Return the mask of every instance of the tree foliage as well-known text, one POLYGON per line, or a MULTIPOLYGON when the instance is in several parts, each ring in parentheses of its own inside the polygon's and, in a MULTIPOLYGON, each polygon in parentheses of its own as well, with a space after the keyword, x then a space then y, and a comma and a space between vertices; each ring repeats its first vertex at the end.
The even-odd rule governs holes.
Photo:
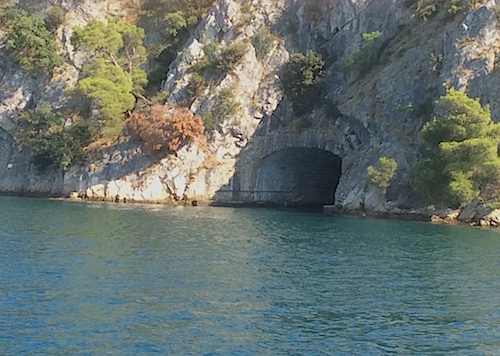
POLYGON ((208 9, 213 5, 214 1, 212 0, 145 0, 142 6, 142 13, 144 17, 153 19, 155 26, 166 28, 162 25, 168 23, 168 19, 175 13, 183 19, 182 22, 186 23, 186 27, 191 27, 196 26, 205 15, 208 9))
POLYGON ((367 173, 370 183, 378 186, 382 194, 386 194, 388 188, 390 184, 390 180, 392 179, 397 168, 397 164, 394 159, 383 156, 379 158, 378 167, 370 166, 367 169, 367 173))
POLYGON ((278 36, 273 34, 265 27, 264 27, 257 30, 252 38, 252 45, 254 46, 257 58, 262 60, 272 49, 276 40, 278 40, 278 36))
POLYGON ((64 22, 65 15, 64 11, 60 6, 56 5, 49 8, 46 13, 45 20, 46 25, 47 29, 51 32, 55 32, 60 25, 64 22))
POLYGON ((465 12, 465 11, 479 3, 479 1, 475 0, 418 0, 416 9, 417 13, 421 16, 424 21, 427 21, 430 17, 434 15, 441 10, 445 10, 449 14, 454 15, 461 12, 465 12))
POLYGON ((149 61, 152 66, 157 67, 157 70, 150 72, 150 78, 151 85, 159 86, 160 82, 165 78, 166 70, 171 62, 176 58, 178 52, 182 46, 194 31, 198 24, 206 15, 207 11, 213 4, 214 0, 144 0, 141 12, 142 16, 141 21, 148 29, 148 31, 159 33, 161 36, 161 41, 148 47, 148 53, 149 61))
POLYGON ((178 36, 180 31, 188 26, 188 19, 186 19, 184 13, 181 11, 177 11, 173 12, 165 13, 164 20, 166 25, 165 30, 165 34, 168 36, 174 37, 178 36))
POLYGON ((438 7, 438 6, 441 1, 433 0, 418 0, 417 3, 417 10, 418 14, 425 20, 423 21, 427 21, 428 17, 430 16, 437 11, 438 7))
POLYGON ((322 80, 324 63, 322 60, 320 55, 314 52, 310 51, 307 54, 295 53, 291 55, 283 71, 282 80, 285 91, 288 95, 297 96, 309 87, 316 85, 322 80))
POLYGON ((54 128, 62 126, 64 122, 62 114, 56 111, 53 111, 51 105, 47 102, 43 101, 39 103, 37 110, 29 110, 21 112, 18 117, 19 127, 16 137, 22 142, 30 141, 41 134, 45 134, 54 128))
POLYGON ((422 127, 422 135, 427 144, 424 154, 424 159, 419 168, 421 185, 428 192, 431 199, 438 202, 457 205, 461 203, 470 201, 489 185, 498 185, 500 177, 500 159, 498 155, 498 145, 500 141, 500 125, 492 121, 489 106, 482 107, 478 99, 469 98, 464 92, 453 89, 449 89, 445 95, 438 102, 438 116, 422 127))
POLYGON ((211 109, 206 111, 202 115, 204 124, 207 130, 212 131, 216 129, 222 123, 227 120, 233 119, 239 113, 241 109, 241 105, 236 99, 234 92, 232 88, 223 88, 215 97, 211 109))
POLYGON ((216 65, 219 70, 223 73, 226 73, 235 69, 236 65, 241 61, 247 52, 248 48, 247 43, 243 42, 235 42, 221 48, 217 56, 216 65))
POLYGON ((74 46, 76 50, 83 50, 90 54, 95 58, 102 58, 129 73, 133 80, 134 84, 134 91, 141 93, 144 87, 147 83, 147 74, 139 67, 146 59, 146 50, 143 44, 143 40, 145 33, 143 29, 132 24, 123 22, 115 19, 109 19, 107 23, 93 18, 87 25, 82 27, 78 26, 74 28, 71 38, 71 42, 74 46))
POLYGON ((209 77, 219 77, 235 69, 236 65, 243 59, 248 50, 248 45, 244 42, 235 42, 223 47, 215 40, 204 45, 204 56, 198 60, 191 68, 192 72, 201 75, 205 75, 209 77))
POLYGON ((32 158, 35 165, 39 170, 44 171, 49 169, 66 170, 70 165, 84 162, 85 158, 85 154, 83 148, 90 143, 93 129, 89 123, 81 120, 74 122, 70 125, 67 125, 62 112, 53 110, 49 103, 45 102, 41 102, 36 110, 27 110, 20 113, 16 135, 19 143, 23 146, 27 146, 31 147, 32 158))
POLYGON ((132 94, 133 83, 131 75, 121 68, 107 62, 103 58, 99 58, 92 61, 85 66, 82 73, 84 77, 77 83, 76 92, 86 97, 90 102, 93 109, 97 109, 97 118, 102 128, 102 134, 106 137, 115 137, 119 135, 122 129, 123 113, 133 108, 135 103, 135 98, 132 94))
POLYGON ((295 109, 301 111, 308 107, 315 98, 318 97, 318 89, 323 80, 324 72, 323 73, 324 63, 320 54, 310 51, 307 54, 297 53, 292 54, 282 70, 281 81, 286 95, 291 99, 294 104, 295 109))
POLYGON ((377 39, 381 38, 383 32, 377 31, 371 31, 373 32, 362 33, 362 42, 360 50, 355 52, 342 63, 346 69, 359 71, 363 73, 367 72, 378 60, 378 55, 376 49, 377 39))
POLYGON ((106 55, 110 57, 115 56, 119 49, 123 47, 123 39, 120 30, 120 24, 116 21, 111 21, 107 23, 97 19, 92 19, 84 26, 78 26, 74 28, 71 38, 71 42, 75 49, 76 50, 85 50, 94 54, 95 55, 106 55))
POLYGON ((172 150, 176 150, 186 143, 195 143, 204 149, 206 145, 204 134, 204 127, 200 116, 194 115, 188 108, 154 104, 148 106, 144 111, 133 113, 126 123, 132 134, 140 138, 148 149, 160 151, 165 149, 172 150))
POLYGON ((206 81, 204 77, 204 76, 197 72, 192 72, 190 80, 186 88, 188 94, 190 98, 194 100, 194 98, 202 93, 206 86, 206 81))
POLYGON ((117 137, 122 130, 124 113, 134 107, 135 101, 134 95, 141 95, 147 82, 147 75, 140 67, 146 57, 146 51, 142 43, 144 36, 144 30, 132 24, 110 19, 107 23, 93 19, 85 27, 75 27, 71 39, 75 49, 85 51, 91 57, 82 70, 82 77, 77 84, 73 94, 79 94, 85 97, 90 103, 90 111, 97 111, 97 116, 102 128, 101 134, 106 137, 117 137))
POLYGON ((23 70, 33 73, 40 73, 52 75, 54 68, 62 65, 64 61, 58 54, 56 43, 52 33, 48 30, 45 22, 41 16, 37 15, 29 15, 25 10, 12 9, 6 11, 1 18, 1 22, 7 29, 7 49, 11 52, 12 56, 23 70))
POLYGON ((40 136, 32 142, 32 158, 35 165, 38 169, 42 171, 50 169, 59 169, 65 171, 72 165, 77 164, 83 164, 87 158, 83 148, 91 142, 92 136, 92 127, 86 122, 82 121, 66 128, 61 128, 40 136))

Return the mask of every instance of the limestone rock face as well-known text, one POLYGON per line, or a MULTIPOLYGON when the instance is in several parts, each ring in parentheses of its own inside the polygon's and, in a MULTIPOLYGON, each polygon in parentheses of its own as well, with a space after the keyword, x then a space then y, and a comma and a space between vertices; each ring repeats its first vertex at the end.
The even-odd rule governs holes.
MULTIPOLYGON (((495 58, 500 49, 500 34, 498 20, 492 8, 496 1, 481 1, 464 16, 424 21, 420 19, 413 2, 389 0, 252 0, 218 0, 170 67, 162 86, 170 102, 189 105, 192 111, 199 114, 213 110, 217 96, 223 89, 230 89, 240 107, 238 116, 221 123, 210 135, 208 149, 204 152, 193 146, 186 146, 174 155, 158 157, 144 153, 139 143, 129 140, 101 150, 87 167, 73 167, 69 172, 39 176, 29 162, 29 152, 19 150, 12 134, 18 112, 31 102, 50 101, 56 107, 60 105, 64 87, 75 82, 81 62, 73 53, 69 40, 72 26, 84 24, 91 18, 103 18, 108 15, 132 17, 138 1, 68 0, 61 5, 67 12, 66 21, 58 33, 62 52, 71 61, 60 75, 48 83, 42 78, 28 76, 13 65, 5 55, 0 58, 0 191, 69 195, 74 192, 98 199, 109 199, 113 196, 139 201, 172 201, 184 199, 227 201, 256 201, 253 192, 257 186, 259 165, 265 157, 278 151, 298 147, 325 150, 341 158, 342 170, 335 196, 335 204, 346 210, 362 209, 384 213, 419 204, 408 200, 412 187, 422 125, 431 116, 434 101, 450 86, 466 89, 472 97, 480 97, 483 104, 490 104, 494 120, 500 120, 500 71, 495 70, 495 58), (292 102, 283 94, 279 74, 290 53, 310 51, 320 52, 325 62, 325 90, 318 93, 322 103, 306 113, 295 113, 292 102), (209 84, 202 92, 191 98, 188 89, 192 76, 191 67, 205 55, 205 45, 214 40, 223 46, 236 42, 247 43, 247 52, 235 68, 209 84), (344 61, 361 48, 362 34, 379 30, 382 34, 376 45, 376 62, 363 73, 345 69, 344 61), (366 180, 366 168, 377 163, 381 155, 396 159, 398 168, 386 195, 382 194, 366 180), (277 37, 268 53, 260 58, 251 42, 257 29, 268 27, 277 37)), ((476 220, 477 207, 463 210, 458 220, 476 220)), ((39 4, 41 11, 48 7, 49 0, 39 4)))
MULTIPOLYGON (((140 0, 115 1, 111 0, 64 0, 61 4, 62 9, 66 12, 64 22, 58 30, 56 36, 60 46, 61 55, 68 56, 71 63, 66 65, 48 82, 43 76, 33 76, 25 73, 12 63, 8 56, 6 56, 5 49, 0 45, 0 85, 2 89, 0 93, 0 127, 10 130, 19 111, 24 109, 31 101, 36 105, 39 101, 44 100, 50 102, 56 108, 60 106, 63 99, 63 91, 67 86, 75 83, 78 76, 78 70, 74 66, 79 67, 78 59, 74 56, 73 49, 69 41, 73 26, 84 25, 93 18, 104 19, 108 16, 130 17, 136 16, 140 0)), ((40 1, 36 6, 42 13, 53 5, 54 1, 40 1)), ((5 38, 0 31, 0 43, 4 45, 5 38)))
POLYGON ((463 209, 457 219, 462 222, 469 222, 473 221, 477 214, 477 210, 480 205, 482 202, 482 200, 477 198, 472 201, 468 206, 463 209))
POLYGON ((480 223, 482 227, 483 226, 487 226, 498 227, 500 224, 500 209, 496 209, 492 211, 482 219, 480 223))

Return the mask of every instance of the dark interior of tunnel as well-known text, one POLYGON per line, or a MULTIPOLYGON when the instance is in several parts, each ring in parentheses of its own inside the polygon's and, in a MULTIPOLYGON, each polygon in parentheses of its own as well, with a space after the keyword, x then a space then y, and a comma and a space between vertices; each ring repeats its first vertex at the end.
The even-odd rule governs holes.
POLYGON ((341 158, 328 151, 314 148, 290 148, 275 152, 263 158, 257 167, 255 189, 258 194, 258 200, 262 202, 276 203, 291 206, 320 206, 334 203, 335 192, 341 175, 341 158))

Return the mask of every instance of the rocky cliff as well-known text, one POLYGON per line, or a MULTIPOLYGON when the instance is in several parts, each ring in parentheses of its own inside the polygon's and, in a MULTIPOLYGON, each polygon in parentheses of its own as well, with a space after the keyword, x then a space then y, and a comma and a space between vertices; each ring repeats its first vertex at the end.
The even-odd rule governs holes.
POLYGON ((338 184, 329 194, 336 204, 346 210, 397 211, 420 204, 412 200, 413 171, 421 141, 419 133, 423 123, 429 120, 435 100, 449 87, 466 88, 471 96, 480 98, 483 104, 490 104, 493 118, 500 121, 499 71, 495 69, 496 55, 500 48, 500 26, 494 8, 496 1, 476 1, 465 14, 450 15, 445 10, 425 20, 417 13, 417 1, 376 0, 255 0, 251 1, 219 0, 171 65, 162 87, 170 102, 189 106, 193 112, 201 114, 213 111, 221 92, 226 89, 232 92, 239 110, 236 116, 224 121, 210 134, 209 147, 204 151, 195 146, 185 146, 175 154, 161 157, 143 154, 140 143, 126 137, 113 146, 98 150, 86 167, 73 167, 68 172, 39 176, 29 161, 29 151, 19 150, 13 135, 17 113, 32 101, 48 100, 57 108, 65 87, 73 82, 80 66, 68 41, 72 26, 84 23, 93 17, 132 16, 137 3, 97 0, 65 1, 62 6, 69 13, 58 33, 61 51, 66 55, 68 64, 48 83, 46 78, 28 76, 12 64, 7 56, 0 56, 0 192, 60 195, 78 194, 98 198, 118 196, 137 201, 158 201, 191 200, 229 202, 249 202, 272 201, 282 203, 307 201, 307 195, 324 194, 321 190, 302 189, 305 181, 320 185, 326 174, 334 175, 325 162, 334 162, 325 152, 338 158, 338 184), (305 113, 297 113, 292 102, 284 95, 279 75, 290 54, 310 50, 320 53, 325 63, 325 86, 317 95, 322 99, 305 113), (212 80, 193 97, 189 90, 194 67, 205 55, 209 44, 215 42, 222 47, 239 42, 247 44, 248 50, 235 67, 216 80, 212 80), (344 61, 360 48, 363 33, 381 31, 376 47, 376 60, 367 72, 346 70, 344 61), (366 169, 383 155, 396 159, 398 169, 386 196, 366 181, 366 169), (265 55, 258 55, 252 40, 258 30, 266 27, 275 35, 272 46, 265 55), (315 169, 306 166, 308 161, 315 162, 315 169))

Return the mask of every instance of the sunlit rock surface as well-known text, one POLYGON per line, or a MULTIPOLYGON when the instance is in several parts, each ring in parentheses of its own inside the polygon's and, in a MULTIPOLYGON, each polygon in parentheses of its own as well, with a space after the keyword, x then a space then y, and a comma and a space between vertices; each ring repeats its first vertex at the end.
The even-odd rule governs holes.
MULTIPOLYGON (((437 23, 432 18, 424 22, 408 2, 389 0, 366 1, 328 0, 315 2, 274 0, 253 0, 250 7, 241 1, 220 0, 203 21, 178 57, 171 65, 162 87, 172 103, 189 103, 192 111, 200 114, 210 109, 218 92, 230 87, 242 109, 236 120, 225 122, 213 134, 206 153, 191 145, 183 148, 175 155, 158 157, 145 154, 138 142, 128 140, 97 152, 87 167, 73 167, 68 172, 39 175, 29 162, 29 151, 19 151, 13 136, 17 113, 30 103, 48 99, 56 108, 61 104, 63 88, 74 83, 82 60, 74 56, 68 40, 73 26, 83 24, 93 17, 104 18, 109 15, 131 18, 135 2, 85 0, 64 2, 63 7, 68 12, 65 23, 58 32, 61 50, 70 62, 51 82, 26 75, 12 64, 2 51, 0 60, 0 192, 68 195, 74 192, 97 199, 112 199, 116 196, 130 200, 167 202, 185 200, 229 202, 259 202, 259 196, 259 168, 265 157, 283 150, 297 148, 319 149, 340 158, 342 165, 334 203, 347 210, 362 209, 384 213, 418 204, 409 200, 414 166, 418 159, 419 131, 431 114, 434 102, 449 87, 466 88, 472 97, 480 97, 483 104, 489 103, 495 120, 500 119, 499 72, 495 68, 496 53, 500 50, 500 35, 498 20, 492 8, 494 1, 486 1, 471 10, 463 17, 437 23), (278 74, 292 52, 320 52, 325 62, 325 90, 322 94, 324 105, 312 108, 309 113, 298 115, 283 94, 278 74), (186 87, 190 83, 190 65, 204 55, 203 44, 215 40, 224 45, 239 41, 249 42, 248 52, 236 68, 189 102, 186 87), (379 61, 364 75, 346 70, 342 62, 360 48, 362 33, 382 31, 379 61), (376 163, 381 155, 397 160, 398 168, 387 194, 383 195, 366 181, 366 167, 376 163), (264 26, 280 37, 265 58, 258 59, 250 41, 256 30, 264 26), (300 119, 313 124, 300 129, 300 119), (250 13, 251 21, 243 18, 250 13)), ((40 2, 42 11, 49 2, 40 2)))

